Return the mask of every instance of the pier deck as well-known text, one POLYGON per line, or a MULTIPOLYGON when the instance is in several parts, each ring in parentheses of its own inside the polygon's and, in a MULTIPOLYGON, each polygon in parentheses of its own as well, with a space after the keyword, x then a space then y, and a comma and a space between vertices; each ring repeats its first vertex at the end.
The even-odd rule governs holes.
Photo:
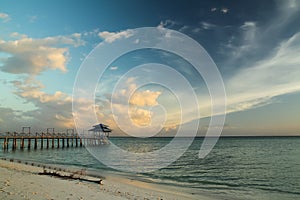
POLYGON ((108 144, 108 141, 103 136, 94 134, 79 135, 73 131, 72 133, 53 133, 55 132, 49 133, 20 133, 14 132, 0 133, 0 142, 2 145, 4 150, 13 149, 11 150, 21 149, 25 149, 25 148, 29 149, 33 148, 34 149, 41 148, 39 149, 48 148, 54 148, 77 147, 81 147, 89 145, 95 146, 94 145, 108 144))

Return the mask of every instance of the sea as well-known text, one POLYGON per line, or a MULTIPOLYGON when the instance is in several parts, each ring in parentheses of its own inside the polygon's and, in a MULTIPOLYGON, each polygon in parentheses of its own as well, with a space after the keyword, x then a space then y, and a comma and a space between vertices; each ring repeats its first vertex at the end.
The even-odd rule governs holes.
MULTIPOLYGON (((136 173, 122 172, 106 166, 89 153, 85 147, 81 147, 28 150, 3 151, 1 143, 0 157, 19 160, 58 166, 65 168, 74 168, 87 169, 95 173, 104 174, 114 174, 120 176, 129 177, 146 182, 150 183, 166 185, 174 187, 186 188, 194 194, 197 194, 215 199, 249 200, 268 199, 276 200, 295 199, 300 199, 300 137, 222 137, 218 141, 212 151, 203 159, 198 157, 200 147, 204 138, 195 138, 192 144, 182 156, 170 165, 152 172, 136 173)), ((110 138, 111 143, 127 151, 138 152, 153 151, 163 147, 169 143, 173 138, 161 138, 110 138)), ((105 145, 105 151, 110 151, 110 145, 105 145)), ((119 165, 122 166, 124 159, 118 159, 119 165)), ((176 147, 172 153, 177 154, 176 147)), ((143 166, 143 161, 138 163, 143 166)), ((108 159, 115 159, 113 156, 108 159)))

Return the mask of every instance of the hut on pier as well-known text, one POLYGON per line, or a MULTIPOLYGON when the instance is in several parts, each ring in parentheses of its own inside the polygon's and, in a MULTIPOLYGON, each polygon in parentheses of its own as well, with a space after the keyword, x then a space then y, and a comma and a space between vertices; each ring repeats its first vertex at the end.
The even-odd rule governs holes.
POLYGON ((110 129, 108 125, 103 124, 99 123, 101 124, 94 125, 93 128, 88 130, 89 131, 89 135, 92 135, 95 140, 96 142, 97 140, 98 145, 101 144, 109 144, 109 140, 108 139, 110 134, 112 130, 110 129))

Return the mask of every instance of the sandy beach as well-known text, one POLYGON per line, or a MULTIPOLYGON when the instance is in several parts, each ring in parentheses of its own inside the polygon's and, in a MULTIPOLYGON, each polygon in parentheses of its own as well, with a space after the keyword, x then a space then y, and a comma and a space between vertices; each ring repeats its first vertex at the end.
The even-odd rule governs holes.
MULTIPOLYGON (((194 199, 209 199, 205 197, 201 197, 187 193, 171 187, 152 184, 130 179, 122 178, 115 176, 105 177, 103 180, 103 184, 92 183, 87 181, 67 179, 46 175, 38 175, 45 170, 40 166, 32 166, 29 164, 19 163, 15 161, 13 162, 6 160, 0 160, 0 199, 81 199, 110 199, 114 200, 129 199, 143 200, 150 199, 175 199, 181 200, 194 199)), ((85 177, 90 179, 94 177, 85 177)), ((60 172, 66 174, 68 172, 60 172)))

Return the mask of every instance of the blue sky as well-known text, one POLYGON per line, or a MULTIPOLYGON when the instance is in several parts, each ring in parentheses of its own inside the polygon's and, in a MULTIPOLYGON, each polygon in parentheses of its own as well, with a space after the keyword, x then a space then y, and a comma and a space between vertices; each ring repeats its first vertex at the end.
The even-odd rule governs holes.
MULTIPOLYGON (((0 9, 0 132, 20 130, 22 126, 31 126, 36 130, 42 130, 49 127, 54 127, 60 130, 74 127, 72 111, 72 97, 73 85, 78 71, 83 60, 97 44, 113 38, 112 42, 127 37, 131 29, 143 27, 162 27, 178 31, 192 38, 204 47, 216 64, 223 78, 227 95, 227 113, 223 135, 300 135, 300 129, 300 92, 300 61, 299 57, 300 51, 300 4, 297 0, 275 1, 187 1, 35 1, 12 1, 0 0, 0 9)), ((121 75, 139 64, 154 62, 170 65, 188 78, 199 99, 200 104, 199 109, 202 113, 200 135, 205 132, 211 114, 207 89, 201 77, 196 75, 189 64, 173 55, 162 52, 149 50, 132 53, 116 60, 107 70, 97 91, 97 113, 99 120, 103 121, 118 129, 113 119, 109 97, 113 90, 112 85, 119 79, 121 75)), ((155 117, 151 109, 159 104, 164 106, 168 113, 166 122, 162 125, 162 134, 172 134, 180 124, 188 124, 188 121, 178 122, 179 116, 177 112, 179 108, 175 98, 168 89, 157 85, 151 85, 141 88, 137 88, 140 80, 153 78, 149 73, 139 77, 128 77, 126 85, 136 92, 130 101, 132 121, 138 125, 147 126, 155 117)), ((116 108, 123 110, 120 103, 116 108)), ((88 105, 81 101, 83 108, 88 105)), ((162 76, 172 81, 172 77, 162 76)), ((152 69, 159 72, 159 68, 152 69)))

